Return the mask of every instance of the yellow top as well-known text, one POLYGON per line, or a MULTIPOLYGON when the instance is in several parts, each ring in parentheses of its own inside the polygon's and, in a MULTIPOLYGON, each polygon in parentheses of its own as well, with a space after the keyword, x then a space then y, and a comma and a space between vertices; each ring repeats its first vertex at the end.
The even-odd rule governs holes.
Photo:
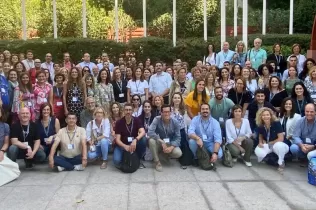
MULTIPOLYGON (((200 110, 200 107, 203 102, 202 101, 202 94, 199 93, 197 96, 197 100, 195 100, 193 99, 194 91, 192 91, 192 93, 191 91, 185 99, 184 100, 184 104, 185 102, 186 106, 190 107, 191 111, 194 116, 197 116, 200 110)), ((206 96, 206 101, 204 102, 209 103, 207 102, 211 99, 210 98, 207 94, 206 96)))

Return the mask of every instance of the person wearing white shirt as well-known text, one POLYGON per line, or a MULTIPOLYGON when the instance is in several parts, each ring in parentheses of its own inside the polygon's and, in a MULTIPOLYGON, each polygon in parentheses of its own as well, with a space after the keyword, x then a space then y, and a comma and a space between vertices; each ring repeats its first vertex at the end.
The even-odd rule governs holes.
POLYGON ((151 76, 149 83, 149 91, 151 94, 153 98, 158 95, 162 96, 164 99, 164 104, 170 104, 168 103, 169 99, 169 96, 168 96, 172 81, 172 78, 170 74, 162 71, 162 64, 161 62, 157 62, 156 65, 156 71, 157 73, 151 76))
POLYGON ((50 73, 51 80, 54 81, 55 72, 54 67, 54 63, 52 61, 52 55, 51 53, 47 53, 45 57, 45 62, 41 64, 41 68, 44 69, 48 69, 50 73))
POLYGON ((229 43, 227 42, 225 42, 223 43, 223 47, 222 51, 219 52, 216 56, 216 66, 219 68, 223 68, 224 65, 223 65, 225 61, 231 62, 233 59, 233 55, 234 57, 235 52, 231 50, 229 50, 229 43))
POLYGON ((148 90, 149 86, 147 81, 145 80, 144 79, 141 68, 137 68, 133 73, 132 79, 128 81, 127 88, 127 99, 128 103, 131 103, 131 96, 136 95, 136 94, 141 96, 141 100, 143 101, 148 100, 148 90))
POLYGON ((292 54, 291 56, 288 57, 287 61, 289 61, 291 57, 293 55, 297 57, 297 64, 298 74, 300 74, 302 72, 304 63, 306 59, 307 58, 303 55, 299 53, 301 53, 301 48, 299 44, 293 44, 292 49, 292 54))
POLYGON ((109 147, 111 144, 110 137, 110 133, 111 127, 110 122, 108 118, 105 118, 106 114, 102 107, 97 107, 94 112, 94 117, 95 119, 91 121, 87 124, 86 131, 87 140, 89 143, 90 147, 88 153, 88 159, 93 160, 97 158, 102 158, 102 163, 100 167, 102 169, 108 168, 107 167, 107 163, 109 147))
POLYGON ((111 73, 113 71, 114 67, 113 62, 112 64, 109 60, 108 54, 106 53, 102 53, 101 60, 101 64, 100 62, 97 66, 99 70, 103 69, 104 66, 108 67, 111 73))
POLYGON ((96 67, 96 64, 90 61, 90 55, 89 53, 85 53, 83 58, 83 62, 82 62, 78 64, 81 68, 81 69, 86 66, 88 66, 91 72, 91 74, 93 74, 92 69, 96 67))
POLYGON ((251 153, 252 155, 253 145, 253 141, 250 137, 252 136, 252 131, 248 120, 242 118, 242 107, 239 105, 234 105, 232 109, 233 118, 226 121, 226 126, 225 124, 226 132, 227 148, 228 148, 233 158, 233 162, 237 162, 237 158, 240 154, 246 166, 251 167, 252 165, 250 159, 251 153))
POLYGON ((203 63, 205 66, 208 62, 211 65, 215 65, 216 63, 216 53, 213 51, 215 51, 214 46, 213 44, 209 44, 207 47, 206 52, 208 53, 204 56, 203 61, 203 63))
POLYGON ((33 53, 32 51, 28 50, 27 53, 26 57, 28 58, 24 60, 22 60, 23 65, 24 64, 26 71, 28 71, 33 68, 35 68, 35 64, 33 58, 34 58, 33 53))

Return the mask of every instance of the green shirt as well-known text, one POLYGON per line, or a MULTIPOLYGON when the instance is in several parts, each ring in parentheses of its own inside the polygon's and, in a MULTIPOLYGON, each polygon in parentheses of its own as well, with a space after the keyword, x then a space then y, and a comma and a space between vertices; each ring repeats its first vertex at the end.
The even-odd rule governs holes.
POLYGON ((247 54, 248 58, 247 56, 248 59, 251 63, 253 68, 257 70, 258 70, 258 68, 262 63, 263 65, 263 61, 267 59, 267 54, 265 50, 261 48, 257 50, 254 49, 254 48, 249 51, 248 52, 248 56, 247 54))
POLYGON ((217 103, 216 99, 214 98, 210 99, 209 104, 211 107, 211 113, 212 117, 219 121, 222 121, 219 119, 222 118, 223 118, 223 120, 227 119, 229 117, 228 114, 230 109, 235 105, 233 101, 231 99, 223 97, 223 98, 221 101, 221 103, 217 103))

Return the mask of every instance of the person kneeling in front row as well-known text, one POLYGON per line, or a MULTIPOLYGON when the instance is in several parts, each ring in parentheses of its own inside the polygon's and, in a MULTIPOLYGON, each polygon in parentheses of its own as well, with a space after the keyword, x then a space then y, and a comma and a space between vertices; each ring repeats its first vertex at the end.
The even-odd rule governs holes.
POLYGON ((162 152, 166 155, 172 158, 179 158, 182 156, 182 152, 180 148, 181 137, 180 130, 180 126, 179 122, 171 117, 171 109, 170 105, 163 105, 161 109, 161 116, 155 117, 152 123, 149 128, 148 132, 149 140, 149 147, 156 165, 155 167, 157 171, 162 171, 162 166, 159 160, 158 153, 162 152))
POLYGON ((49 166, 52 168, 57 167, 58 171, 62 171, 65 170, 69 171, 73 170, 80 171, 86 167, 87 163, 87 154, 86 137, 86 133, 85 129, 76 125, 77 121, 77 116, 73 113, 69 113, 66 118, 67 126, 59 130, 57 134, 51 149, 49 157, 49 166), (59 156, 54 156, 58 145, 60 145, 60 149, 59 156))
POLYGON ((211 162, 214 163, 216 162, 218 158, 222 158, 223 154, 221 147, 222 141, 221 128, 219 122, 210 115, 210 105, 206 103, 203 103, 200 108, 200 112, 201 114, 193 118, 190 125, 188 132, 189 138, 190 138, 189 142, 189 146, 194 156, 197 165, 196 152, 198 147, 204 147, 212 154, 211 158, 211 162))
POLYGON ((256 123, 258 127, 259 143, 255 150, 255 153, 258 158, 258 162, 260 162, 270 153, 275 153, 278 157, 278 166, 279 164, 278 172, 283 172, 285 166, 284 159, 285 155, 289 152, 289 146, 283 142, 284 138, 283 130, 280 122, 279 122, 271 109, 264 107, 259 109, 256 116, 256 123))

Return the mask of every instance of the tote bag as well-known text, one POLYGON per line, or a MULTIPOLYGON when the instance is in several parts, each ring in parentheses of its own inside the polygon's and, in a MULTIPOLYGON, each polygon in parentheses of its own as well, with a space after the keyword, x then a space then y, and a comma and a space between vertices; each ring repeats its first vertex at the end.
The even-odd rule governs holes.
POLYGON ((12 161, 5 155, 4 154, 4 158, 0 163, 0 186, 1 186, 10 182, 18 178, 20 174, 20 172, 18 164, 12 161))

